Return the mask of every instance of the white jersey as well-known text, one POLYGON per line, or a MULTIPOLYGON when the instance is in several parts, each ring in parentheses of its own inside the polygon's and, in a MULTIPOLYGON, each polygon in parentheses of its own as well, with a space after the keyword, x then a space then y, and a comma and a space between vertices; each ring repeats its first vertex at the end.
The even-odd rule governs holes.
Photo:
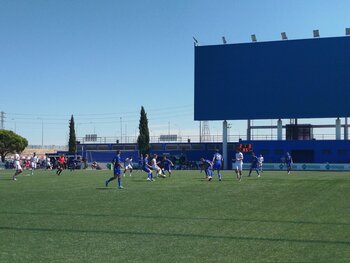
POLYGON ((132 158, 126 158, 125 161, 125 169, 132 169, 132 158))
POLYGON ((20 164, 20 158, 19 154, 16 153, 14 157, 15 162, 14 163, 15 169, 18 170, 22 170, 22 168, 20 164))
POLYGON ((264 161, 264 158, 265 157, 262 156, 258 157, 259 166, 260 164, 261 166, 264 161))
POLYGON ((243 154, 241 152, 237 152, 239 153, 236 153, 235 158, 235 166, 236 170, 242 171, 243 167, 243 154))
POLYGON ((154 157, 151 162, 152 166, 153 169, 158 170, 160 169, 157 164, 157 161, 154 157))
POLYGON ((36 168, 38 160, 38 157, 35 155, 36 156, 32 156, 31 161, 31 166, 32 168, 36 168))
POLYGON ((236 153, 235 157, 236 163, 243 163, 243 158, 244 158, 242 153, 241 152, 237 152, 239 153, 236 153))

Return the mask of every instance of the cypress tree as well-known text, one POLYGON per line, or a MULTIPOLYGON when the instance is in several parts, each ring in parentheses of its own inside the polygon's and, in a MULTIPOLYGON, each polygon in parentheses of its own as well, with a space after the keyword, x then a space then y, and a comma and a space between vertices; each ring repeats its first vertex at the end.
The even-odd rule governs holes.
POLYGON ((72 155, 73 154, 76 152, 76 136, 75 129, 74 118, 72 114, 69 124, 69 141, 68 145, 69 147, 69 151, 72 155))
POLYGON ((143 106, 141 106, 140 118, 139 127, 139 135, 137 139, 138 149, 143 155, 150 152, 150 137, 149 132, 147 115, 143 106))

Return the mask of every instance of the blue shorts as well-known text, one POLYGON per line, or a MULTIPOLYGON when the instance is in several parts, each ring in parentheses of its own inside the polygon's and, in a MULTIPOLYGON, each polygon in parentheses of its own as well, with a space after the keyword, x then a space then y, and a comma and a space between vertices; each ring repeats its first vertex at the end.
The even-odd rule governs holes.
POLYGON ((212 176, 212 171, 210 167, 205 169, 206 176, 212 176))
POLYGON ((120 167, 116 167, 115 169, 114 167, 114 175, 116 175, 120 176, 121 175, 121 171, 120 167))
POLYGON ((143 171, 147 172, 145 173, 150 173, 152 171, 147 167, 143 167, 143 171))
POLYGON ((220 162, 215 162, 213 166, 213 170, 220 169, 221 169, 222 163, 220 162))

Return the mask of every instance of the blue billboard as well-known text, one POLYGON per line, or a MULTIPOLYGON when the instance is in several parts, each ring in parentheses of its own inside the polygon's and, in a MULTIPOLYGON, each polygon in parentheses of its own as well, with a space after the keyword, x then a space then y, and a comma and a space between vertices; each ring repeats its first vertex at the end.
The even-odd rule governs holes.
POLYGON ((331 38, 320 38, 263 42, 206 46, 195 46, 195 94, 194 120, 234 120, 257 119, 317 118, 340 117, 350 117, 350 37, 335 37, 331 38))

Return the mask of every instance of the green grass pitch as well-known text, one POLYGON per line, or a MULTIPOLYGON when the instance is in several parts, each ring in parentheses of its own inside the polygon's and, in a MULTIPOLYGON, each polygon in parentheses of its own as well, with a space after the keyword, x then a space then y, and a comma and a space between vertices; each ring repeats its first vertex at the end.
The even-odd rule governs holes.
POLYGON ((61 176, 56 176, 54 171, 36 171, 34 176, 28 176, 28 171, 23 172, 15 183, 11 180, 12 170, 0 170, 0 262, 201 262, 350 262, 350 172, 294 172, 288 176, 285 171, 264 172, 261 178, 244 176, 241 182, 237 181, 232 171, 223 171, 223 182, 218 182, 216 175, 211 183, 203 180, 203 174, 198 171, 174 171, 171 178, 158 179, 154 182, 147 182, 145 173, 141 172, 134 173, 132 177, 126 176, 123 180, 124 190, 116 189, 116 181, 112 182, 108 188, 104 188, 104 182, 111 175, 111 171, 64 171, 61 176))

